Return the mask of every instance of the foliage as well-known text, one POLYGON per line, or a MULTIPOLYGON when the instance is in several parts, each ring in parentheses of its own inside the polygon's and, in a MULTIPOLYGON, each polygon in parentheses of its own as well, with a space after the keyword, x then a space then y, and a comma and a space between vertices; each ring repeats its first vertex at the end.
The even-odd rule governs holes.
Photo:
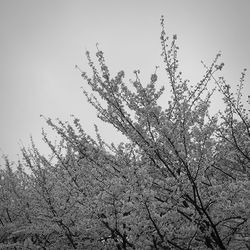
POLYGON ((162 29, 161 36, 162 56, 171 89, 171 97, 166 106, 162 108, 157 101, 165 95, 165 87, 157 88, 157 69, 152 75, 149 83, 145 86, 141 83, 139 71, 135 71, 135 78, 132 82, 134 91, 125 82, 125 73, 121 70, 113 79, 105 62, 103 52, 97 48, 96 54, 100 68, 98 71, 88 51, 86 55, 93 75, 82 72, 82 76, 92 89, 92 95, 84 91, 88 100, 96 109, 101 120, 112 125, 127 138, 128 142, 121 143, 117 146, 105 144, 96 127, 97 140, 93 139, 84 132, 78 118, 73 119, 75 124, 47 119, 48 124, 59 134, 62 140, 59 145, 54 145, 43 131, 43 138, 52 151, 51 157, 42 156, 33 143, 30 149, 22 149, 23 160, 19 162, 15 171, 6 157, 6 168, 0 172, 0 235, 1 249, 197 249, 250 249, 250 123, 248 113, 243 107, 241 94, 243 90, 245 69, 242 74, 236 95, 234 95, 225 80, 217 75, 222 69, 224 64, 219 62, 220 52, 209 67, 204 64, 205 74, 200 81, 192 87, 188 80, 184 80, 179 70, 177 38, 175 34, 171 40, 166 36, 163 17, 161 21, 162 29), (225 106, 224 111, 211 116, 210 108, 211 99, 217 91, 221 93, 225 106))

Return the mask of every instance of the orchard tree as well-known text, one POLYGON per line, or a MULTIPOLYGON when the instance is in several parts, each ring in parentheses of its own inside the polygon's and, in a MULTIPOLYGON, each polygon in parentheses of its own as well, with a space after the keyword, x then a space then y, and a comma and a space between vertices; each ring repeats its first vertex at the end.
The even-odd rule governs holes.
POLYGON ((157 87, 158 77, 156 68, 147 85, 142 83, 139 70, 134 71, 135 77, 131 85, 125 81, 125 73, 121 70, 115 77, 111 76, 102 51, 97 47, 97 56, 99 67, 95 65, 89 52, 85 53, 93 74, 89 75, 79 69, 83 78, 92 89, 91 93, 84 91, 85 96, 97 111, 99 118, 104 122, 111 124, 115 129, 126 137, 127 141, 116 146, 105 142, 96 128, 96 141, 86 134, 77 118, 71 123, 46 119, 48 124, 61 136, 61 142, 57 145, 53 144, 44 131, 43 136, 52 153, 47 157, 41 155, 34 145, 29 149, 22 148, 23 161, 19 163, 18 168, 15 172, 6 160, 6 169, 1 171, 1 217, 0 240, 3 247, 11 247, 17 249, 179 249, 250 249, 250 130, 249 111, 244 109, 242 94, 244 87, 245 69, 242 74, 236 94, 233 93, 223 77, 218 76, 225 64, 219 62, 219 52, 210 66, 204 64, 205 74, 198 83, 193 84, 183 78, 179 68, 177 38, 176 34, 170 40, 165 33, 164 18, 161 22, 162 31, 160 37, 164 67, 168 76, 168 83, 171 89, 171 96, 164 107, 159 105, 159 99, 164 96, 166 86, 157 87), (212 99, 215 93, 220 94, 225 105, 225 110, 212 115, 210 109, 212 99))

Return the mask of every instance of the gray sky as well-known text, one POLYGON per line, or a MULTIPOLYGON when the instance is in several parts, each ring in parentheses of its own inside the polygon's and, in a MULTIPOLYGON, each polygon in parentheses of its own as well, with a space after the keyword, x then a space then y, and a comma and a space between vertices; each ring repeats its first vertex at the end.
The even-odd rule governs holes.
MULTIPOLYGON (((143 75, 148 78, 156 65, 161 65, 160 50, 160 16, 165 15, 167 29, 170 35, 176 32, 180 49, 181 67, 186 77, 198 82, 202 72, 200 61, 211 62, 218 51, 222 51, 225 66, 224 76, 232 86, 236 86, 241 70, 246 67, 250 70, 250 36, 249 32, 250 16, 250 0, 244 0, 181 0, 122 0, 66 0, 0 0, 0 146, 1 152, 9 155, 11 159, 16 159, 16 155, 19 151, 19 143, 20 139, 25 145, 29 145, 29 135, 33 136, 36 143, 42 151, 46 152, 45 147, 41 141, 41 128, 46 126, 40 114, 53 118, 59 118, 63 120, 70 120, 71 113, 80 118, 86 131, 93 135, 93 124, 97 122, 94 111, 86 101, 80 89, 81 86, 86 86, 79 74, 74 68, 75 63, 83 69, 87 69, 87 63, 84 53, 87 48, 94 55, 96 51, 95 44, 99 41, 99 46, 104 52, 108 63, 113 73, 123 69, 128 78, 133 78, 133 69, 140 69, 143 75)), ((109 128, 105 129, 105 125, 101 125, 100 129, 107 140, 116 142, 117 138, 109 128)), ((249 77, 247 77, 248 85, 246 91, 250 94, 249 77)))

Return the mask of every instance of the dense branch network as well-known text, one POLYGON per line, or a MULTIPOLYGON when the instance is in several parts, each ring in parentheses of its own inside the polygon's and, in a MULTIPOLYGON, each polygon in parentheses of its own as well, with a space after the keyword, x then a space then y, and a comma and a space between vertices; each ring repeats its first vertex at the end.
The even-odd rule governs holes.
POLYGON ((59 121, 55 122, 46 118, 48 124, 62 138, 59 144, 52 143, 44 131, 43 138, 51 150, 51 155, 46 157, 41 154, 34 144, 28 149, 22 148, 23 159, 13 166, 6 156, 6 167, 0 173, 0 247, 11 249, 181 249, 250 249, 249 223, 250 213, 250 130, 249 112, 244 109, 242 98, 245 69, 242 74, 236 95, 234 95, 224 78, 217 76, 225 64, 219 62, 220 52, 209 67, 204 64, 205 72, 203 78, 192 87, 189 81, 182 78, 182 74, 179 69, 177 35, 170 39, 166 36, 163 17, 162 20, 161 44, 164 67, 168 75, 171 96, 165 107, 159 106, 159 99, 164 97, 169 86, 157 87, 158 77, 157 72, 158 66, 151 76, 149 84, 145 85, 141 82, 140 71, 136 70, 132 86, 126 83, 124 71, 120 71, 113 79, 106 64, 103 52, 97 47, 98 70, 88 51, 86 55, 93 76, 79 70, 83 78, 92 89, 91 93, 84 91, 88 101, 97 110, 98 116, 102 121, 110 124, 128 140, 116 146, 105 142, 96 127, 97 140, 93 139, 84 132, 79 119, 75 118, 72 123, 59 121), (210 106, 213 95, 220 92, 225 105, 225 111, 210 116, 210 106))

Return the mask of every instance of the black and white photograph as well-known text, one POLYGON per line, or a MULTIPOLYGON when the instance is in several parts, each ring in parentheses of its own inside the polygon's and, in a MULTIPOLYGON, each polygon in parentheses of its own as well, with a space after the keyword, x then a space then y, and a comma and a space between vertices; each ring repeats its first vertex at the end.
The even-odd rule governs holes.
POLYGON ((0 250, 218 250, 250 250, 250 5, 250 0, 31 0, 0 0, 0 250))

